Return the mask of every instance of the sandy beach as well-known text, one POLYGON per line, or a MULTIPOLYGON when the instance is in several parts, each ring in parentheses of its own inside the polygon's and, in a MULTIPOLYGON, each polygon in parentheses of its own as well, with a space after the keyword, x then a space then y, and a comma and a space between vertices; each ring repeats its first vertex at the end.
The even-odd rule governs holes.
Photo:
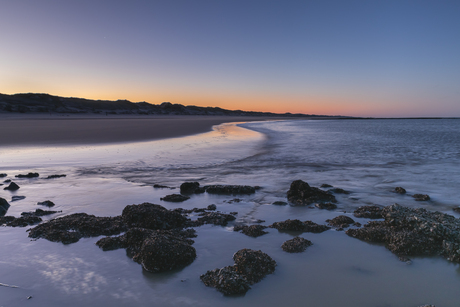
POLYGON ((132 142, 154 140, 179 137, 207 132, 212 130, 212 126, 228 122, 237 122, 274 120, 278 118, 248 117, 206 116, 115 116, 108 117, 73 115, 67 116, 27 115, 5 116, 0 114, 0 131, 8 132, 0 134, 0 146, 32 146, 57 145, 103 144, 121 142, 132 142))

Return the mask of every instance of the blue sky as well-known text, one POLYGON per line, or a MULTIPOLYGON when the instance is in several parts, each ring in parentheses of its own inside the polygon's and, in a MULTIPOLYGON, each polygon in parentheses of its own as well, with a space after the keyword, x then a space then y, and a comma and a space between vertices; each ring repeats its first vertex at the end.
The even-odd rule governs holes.
POLYGON ((215 106, 234 109, 358 116, 460 116, 460 1, 191 1, 92 1, 0 0, 0 42, 0 92, 11 94, 21 92, 46 92, 54 95, 102 99, 125 99, 155 103, 166 101, 188 105, 215 106))

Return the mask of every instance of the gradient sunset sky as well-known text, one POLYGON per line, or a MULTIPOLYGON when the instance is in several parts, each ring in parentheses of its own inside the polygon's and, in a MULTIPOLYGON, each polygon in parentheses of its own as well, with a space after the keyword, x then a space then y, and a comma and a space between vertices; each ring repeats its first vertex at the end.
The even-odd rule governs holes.
POLYGON ((372 1, 311 1, 229 0, 225 1, 173 0, 164 1, 34 0, 0 0, 0 92, 7 94, 34 92, 70 97, 115 100, 145 101, 156 104, 166 101, 188 105, 217 106, 229 109, 335 115, 368 116, 460 116, 460 1, 372 1))

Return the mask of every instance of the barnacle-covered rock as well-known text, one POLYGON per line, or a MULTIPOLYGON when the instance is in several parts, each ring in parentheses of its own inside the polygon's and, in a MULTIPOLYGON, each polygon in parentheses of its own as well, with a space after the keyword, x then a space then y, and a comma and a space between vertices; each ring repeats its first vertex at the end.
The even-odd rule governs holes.
POLYGON ((339 229, 342 229, 350 226, 350 225, 355 223, 355 221, 351 218, 347 216, 343 215, 342 215, 335 217, 336 218, 326 220, 327 223, 328 221, 328 224, 339 229))
POLYGON ((416 194, 412 195, 413 199, 414 197, 416 201, 426 201, 430 200, 430 199, 429 195, 425 194, 416 194))
POLYGON ((263 230, 267 228, 267 226, 259 225, 249 225, 251 226, 243 225, 236 225, 233 230, 236 231, 240 231, 244 234, 248 236, 254 237, 258 237, 268 233, 269 232, 267 232, 263 230))
POLYGON ((215 287, 219 291, 226 295, 240 295, 246 293, 250 289, 250 285, 248 281, 242 276, 236 272, 234 266, 228 266, 223 268, 211 270, 200 276, 200 278, 205 285, 209 287, 215 287))
POLYGON ((334 196, 330 193, 314 187, 310 187, 309 184, 301 180, 297 180, 292 182, 290 188, 287 193, 287 197, 290 202, 295 205, 308 205, 312 203, 329 202, 337 202, 334 196))
POLYGON ((281 222, 276 222, 269 226, 270 228, 274 228, 279 230, 282 231, 298 231, 305 232, 320 233, 330 229, 331 228, 325 225, 320 225, 311 221, 307 221, 303 222, 297 219, 293 220, 289 219, 281 222))
POLYGON ((371 205, 373 206, 362 206, 358 208, 354 211, 354 215, 355 217, 364 218, 369 218, 374 219, 383 218, 382 211, 383 213, 383 208, 379 206, 371 205))
POLYGON ((312 245, 312 242, 304 238, 300 237, 296 237, 294 238, 286 241, 282 244, 281 248, 285 251, 291 253, 297 253, 305 251, 307 247, 312 245))
POLYGON ((129 227, 137 227, 151 229, 170 229, 184 227, 187 220, 187 218, 183 216, 178 212, 168 210, 162 206, 156 204, 146 203, 136 205, 129 205, 124 208, 122 214, 123 222, 129 227))

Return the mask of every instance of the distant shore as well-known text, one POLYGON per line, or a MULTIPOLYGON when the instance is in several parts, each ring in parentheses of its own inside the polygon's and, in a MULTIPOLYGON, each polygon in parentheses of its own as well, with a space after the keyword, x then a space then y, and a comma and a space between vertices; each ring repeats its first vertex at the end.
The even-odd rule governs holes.
POLYGON ((193 116, 167 115, 159 116, 111 115, 107 116, 95 115, 78 115, 14 114, 13 116, 0 116, 0 131, 4 131, 0 135, 0 147, 11 146, 43 146, 97 144, 144 141, 178 137, 192 135, 211 131, 213 126, 228 122, 239 122, 272 120, 283 119, 287 118, 238 116, 193 116))

